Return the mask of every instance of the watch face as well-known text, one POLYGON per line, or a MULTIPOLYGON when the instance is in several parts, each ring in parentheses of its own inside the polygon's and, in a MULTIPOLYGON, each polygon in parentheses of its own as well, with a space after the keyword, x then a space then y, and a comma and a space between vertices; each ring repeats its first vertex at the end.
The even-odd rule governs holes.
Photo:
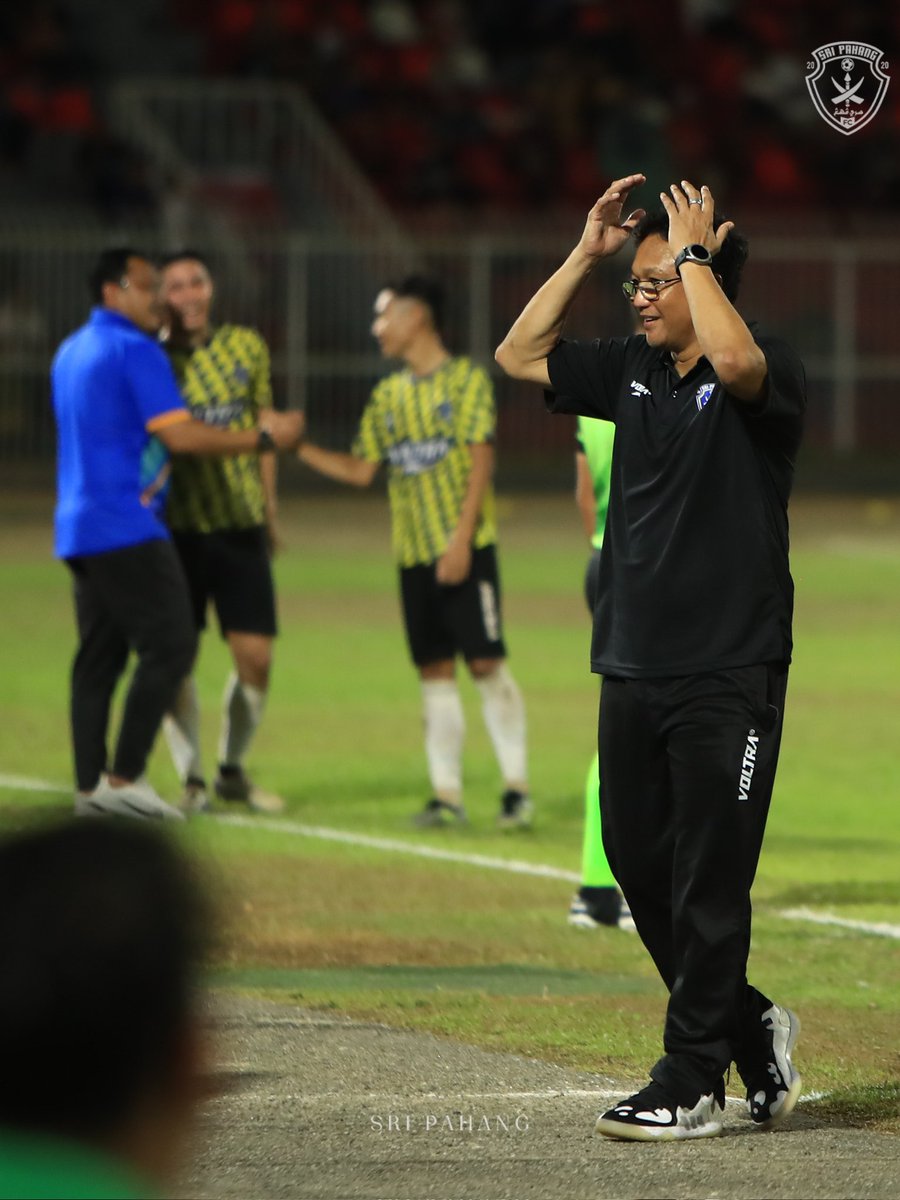
POLYGON ((676 269, 685 262, 695 262, 701 265, 710 265, 712 261, 712 254, 701 244, 694 244, 685 247, 678 254, 675 261, 676 269))

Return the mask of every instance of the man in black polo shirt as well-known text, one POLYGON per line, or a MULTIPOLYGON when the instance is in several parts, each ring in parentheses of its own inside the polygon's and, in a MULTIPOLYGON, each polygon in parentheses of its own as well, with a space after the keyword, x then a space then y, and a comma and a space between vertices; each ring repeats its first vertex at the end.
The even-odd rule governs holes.
POLYGON ((660 196, 664 211, 649 216, 640 209, 622 217, 628 194, 646 178, 638 173, 613 182, 591 211, 578 247, 529 302, 496 353, 507 374, 545 386, 550 410, 608 419, 616 424, 610 499, 591 652, 592 670, 603 675, 599 736, 604 841, 610 863, 669 994, 662 1057, 651 1070, 649 1086, 598 1118, 597 1133, 640 1140, 709 1136, 721 1131, 725 1071, 734 1060, 745 1084, 751 1118, 763 1126, 791 1112, 801 1088, 790 1058, 799 1027, 796 1016, 747 984, 746 969, 750 938, 750 891, 762 842, 777 760, 791 647, 792 582, 789 570, 787 506, 805 406, 805 377, 801 361, 785 343, 751 330, 733 307, 748 244, 715 213, 711 192, 684 181, 660 196), (642 331, 632 337, 576 342, 561 338, 565 316, 594 265, 633 239, 637 244, 631 276, 623 286, 642 331))

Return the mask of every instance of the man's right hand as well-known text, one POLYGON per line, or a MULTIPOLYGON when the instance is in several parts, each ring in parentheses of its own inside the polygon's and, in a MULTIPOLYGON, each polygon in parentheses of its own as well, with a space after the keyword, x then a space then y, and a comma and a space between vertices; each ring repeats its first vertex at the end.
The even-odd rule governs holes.
POLYGON ((280 412, 269 409, 260 411, 259 428, 267 430, 272 437, 278 450, 291 450, 297 447, 303 435, 305 428, 305 415, 302 411, 296 410, 285 412, 280 412))
POLYGON ((629 238, 631 231, 645 214, 643 209, 634 210, 623 222, 622 213, 630 191, 644 183, 647 178, 642 174, 632 174, 613 182, 591 209, 578 247, 587 257, 599 259, 616 253, 629 238))

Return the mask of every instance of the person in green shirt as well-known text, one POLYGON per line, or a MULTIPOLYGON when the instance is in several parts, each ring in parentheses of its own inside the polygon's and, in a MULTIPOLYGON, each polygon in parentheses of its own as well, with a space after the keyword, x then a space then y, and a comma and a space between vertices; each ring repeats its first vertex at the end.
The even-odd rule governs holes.
MULTIPOLYGON (((605 925, 634 930, 634 923, 609 866, 603 846, 599 796, 599 754, 595 753, 585 783, 585 818, 582 857, 582 882, 570 905, 568 923, 579 928, 593 929, 605 925)), ((576 472, 576 501, 592 550, 585 574, 585 595, 589 611, 593 614, 596 599, 599 559, 603 541, 610 490, 610 477, 615 427, 612 423, 586 417, 579 417, 577 427, 576 472)))
POLYGON ((202 1039, 196 985, 200 958, 207 942, 206 902, 191 868, 162 830, 135 822, 99 819, 40 825, 0 840, 0 1198, 146 1198, 163 1194, 175 1184, 201 1095, 202 1039))

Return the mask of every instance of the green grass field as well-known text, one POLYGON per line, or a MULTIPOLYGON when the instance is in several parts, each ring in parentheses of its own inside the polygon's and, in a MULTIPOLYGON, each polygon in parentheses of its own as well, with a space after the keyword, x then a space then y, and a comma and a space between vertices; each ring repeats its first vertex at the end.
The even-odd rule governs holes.
MULTIPOLYGON (((580 863, 582 783, 594 742, 597 684, 587 671, 588 627, 580 593, 585 551, 569 496, 502 498, 501 547, 507 632, 514 670, 527 696, 535 829, 501 836, 493 827, 500 786, 473 688, 466 681, 468 829, 418 832, 408 822, 427 796, 417 683, 404 655, 383 495, 287 500, 284 551, 277 565, 282 627, 270 704, 251 761, 260 784, 285 795, 289 821, 577 871, 580 863)), ((223 914, 224 933, 213 977, 217 985, 250 990, 607 1073, 618 1081, 641 1080, 659 1052, 665 993, 637 939, 619 931, 572 931, 565 922, 570 883, 321 840, 278 830, 261 817, 245 828, 199 816, 182 834, 205 864, 223 914)), ((799 908, 851 920, 900 926, 900 749, 897 732, 900 709, 900 503, 799 499, 794 508, 795 652, 780 773, 756 887, 751 975, 761 988, 800 1011, 805 1030, 797 1056, 807 1091, 828 1093, 818 1112, 900 1132, 897 1033, 900 946, 888 937, 781 916, 799 908)), ((74 633, 66 572, 50 558, 49 499, 24 496, 4 501, 0 593, 5 629, 0 645, 0 773, 67 784, 70 774, 65 691, 74 633)), ((206 712, 205 741, 212 765, 226 658, 214 631, 206 637, 198 675, 206 712)), ((0 787, 0 820, 5 828, 21 825, 33 811, 67 807, 65 796, 0 787)), ((177 795, 175 774, 160 743, 150 775, 163 795, 177 795)))

